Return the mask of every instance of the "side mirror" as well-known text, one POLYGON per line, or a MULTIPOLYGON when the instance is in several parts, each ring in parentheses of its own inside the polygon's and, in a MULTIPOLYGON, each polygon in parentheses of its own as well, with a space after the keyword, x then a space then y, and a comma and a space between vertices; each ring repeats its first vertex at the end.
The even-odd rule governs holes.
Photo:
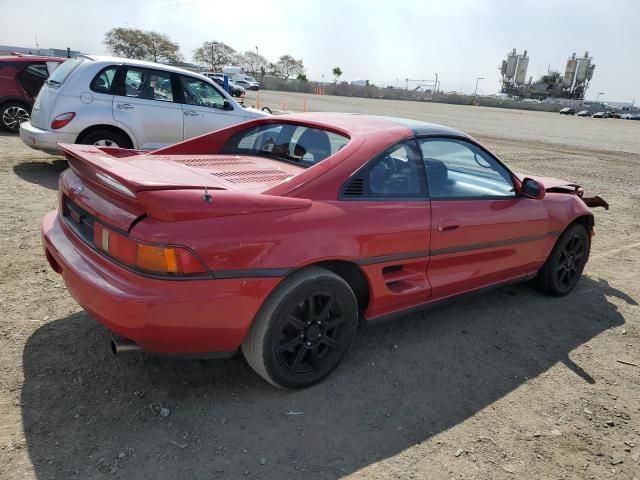
POLYGON ((523 178, 520 188, 520 194, 526 197, 540 200, 544 198, 545 194, 545 188, 543 184, 531 178, 523 178))
POLYGON ((234 108, 230 101, 226 99, 225 98, 223 109, 226 110, 234 110, 234 108))

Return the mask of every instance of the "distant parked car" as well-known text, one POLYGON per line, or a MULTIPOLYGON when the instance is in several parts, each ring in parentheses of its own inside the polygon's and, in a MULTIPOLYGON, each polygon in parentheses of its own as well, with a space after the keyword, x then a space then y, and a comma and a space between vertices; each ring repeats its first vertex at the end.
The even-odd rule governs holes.
POLYGON ((559 111, 560 114, 569 115, 573 115, 576 113, 574 108, 566 107, 559 111))
POLYGON ((576 113, 576 116, 581 117, 591 117, 592 115, 593 114, 589 111, 587 110, 583 110, 576 113))
POLYGON ((233 81, 237 84, 249 90, 260 90, 260 83, 253 77, 242 74, 238 74, 233 76, 233 81))
POLYGON ((621 117, 620 113, 613 111, 609 111, 611 112, 607 112, 609 116, 609 118, 619 118, 621 117))
POLYGON ((53 73, 42 89, 35 102, 31 121, 22 124, 20 130, 22 140, 30 147, 54 154, 58 152, 58 143, 76 143, 102 146, 144 149, 153 149, 249 120, 269 115, 265 112, 241 106, 211 80, 183 69, 154 63, 122 58, 85 56, 67 61, 53 73))
POLYGON ((595 118, 609 118, 609 116, 607 112, 601 112, 603 111, 594 113, 592 117, 595 118))
POLYGON ((29 120, 31 110, 36 97, 45 81, 58 65, 66 60, 65 58, 26 55, 15 55, 11 56, 0 56, 0 127, 13 132, 18 132, 21 123, 29 120))
MULTIPOLYGON (((242 86, 238 85, 229 79, 228 81, 229 87, 229 91, 232 96, 239 97, 245 95, 246 91, 242 86)), ((201 74, 209 78, 218 84, 219 86, 224 87, 224 74, 218 73, 205 72, 201 74)))

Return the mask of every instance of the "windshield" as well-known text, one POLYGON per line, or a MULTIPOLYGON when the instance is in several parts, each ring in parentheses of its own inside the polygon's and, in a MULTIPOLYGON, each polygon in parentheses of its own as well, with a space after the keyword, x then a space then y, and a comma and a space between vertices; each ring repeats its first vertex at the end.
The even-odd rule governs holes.
POLYGON ((234 135, 223 147, 221 153, 230 154, 253 155, 264 156, 292 163, 306 168, 318 163, 337 152, 349 142, 348 137, 324 130, 293 124, 269 124, 245 130, 234 135))
POLYGON ((73 70, 82 63, 87 60, 80 58, 74 58, 76 59, 71 59, 64 62, 59 66, 53 72, 46 83, 50 86, 59 87, 66 79, 73 70))

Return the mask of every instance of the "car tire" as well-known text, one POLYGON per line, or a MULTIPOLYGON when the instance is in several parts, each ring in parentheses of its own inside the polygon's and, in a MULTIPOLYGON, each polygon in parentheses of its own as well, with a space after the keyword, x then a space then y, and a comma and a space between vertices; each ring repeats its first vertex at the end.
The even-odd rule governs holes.
POLYGON ((347 282, 337 275, 321 267, 309 267, 287 276, 263 304, 242 344, 242 351, 249 365, 267 381, 277 387, 287 389, 304 388, 320 382, 336 368, 347 353, 354 340, 358 323, 358 305, 354 294, 347 282))
POLYGON ((559 238, 543 267, 533 281, 534 286, 545 293, 554 296, 564 296, 571 292, 578 282, 582 274, 588 258, 589 244, 589 236, 585 227, 580 224, 574 224, 565 230, 559 238))
POLYGON ((19 132, 21 123, 29 121, 30 115, 29 111, 30 111, 29 107, 22 103, 18 102, 8 102, 0 107, 0 126, 5 130, 15 133, 19 132))
POLYGON ((85 135, 75 143, 107 147, 122 148, 132 148, 131 140, 124 135, 110 130, 96 130, 85 135))

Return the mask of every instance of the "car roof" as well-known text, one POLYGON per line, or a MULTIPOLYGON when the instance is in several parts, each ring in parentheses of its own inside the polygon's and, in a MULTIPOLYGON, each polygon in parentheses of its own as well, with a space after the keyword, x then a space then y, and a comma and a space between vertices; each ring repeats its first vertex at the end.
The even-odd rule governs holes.
POLYGON ((371 115, 352 113, 316 112, 293 114, 280 116, 288 119, 303 121, 311 121, 317 123, 324 124, 330 127, 341 129, 351 134, 365 134, 369 135, 395 127, 401 126, 406 128, 413 132, 414 136, 435 135, 454 136, 458 137, 471 138, 467 133, 445 126, 428 122, 391 116, 371 115))
POLYGON ((90 55, 83 55, 76 58, 83 58, 107 64, 124 64, 143 67, 154 68, 161 68, 164 70, 183 74, 205 76, 200 73, 195 72, 185 69, 165 64, 146 61, 121 57, 90 55))
POLYGON ((0 61, 23 62, 35 62, 33 61, 42 62, 63 62, 67 60, 67 58, 57 57, 42 56, 28 55, 10 55, 8 56, 0 56, 0 61))

